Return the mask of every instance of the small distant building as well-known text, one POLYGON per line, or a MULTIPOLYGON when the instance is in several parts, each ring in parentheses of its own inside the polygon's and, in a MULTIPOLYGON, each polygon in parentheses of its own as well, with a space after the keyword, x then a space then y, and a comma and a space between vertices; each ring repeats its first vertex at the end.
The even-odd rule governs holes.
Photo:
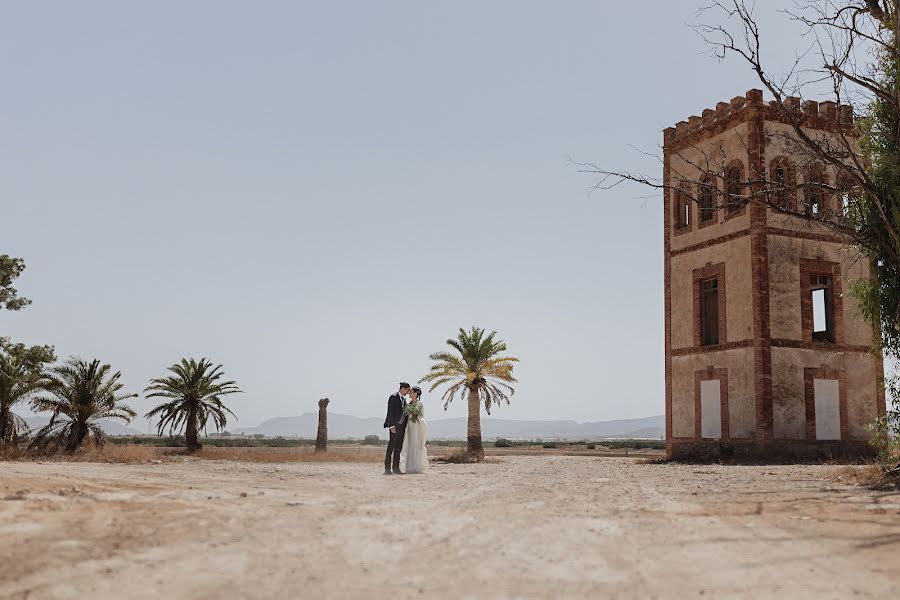
MULTIPOLYGON (((777 200, 804 207, 812 213, 842 209, 842 187, 833 168, 802 154, 794 131, 773 103, 765 103, 760 89, 745 94, 664 131, 664 238, 666 441, 669 458, 706 458, 716 456, 849 456, 869 454, 865 425, 884 412, 883 360, 873 349, 878 333, 860 317, 856 300, 848 292, 849 282, 870 277, 869 263, 830 230, 810 219, 790 217, 759 201, 761 194, 772 194, 769 182, 778 181, 777 200)), ((788 99, 806 130, 823 139, 838 132, 852 136, 853 112, 832 102, 817 103, 788 99)))

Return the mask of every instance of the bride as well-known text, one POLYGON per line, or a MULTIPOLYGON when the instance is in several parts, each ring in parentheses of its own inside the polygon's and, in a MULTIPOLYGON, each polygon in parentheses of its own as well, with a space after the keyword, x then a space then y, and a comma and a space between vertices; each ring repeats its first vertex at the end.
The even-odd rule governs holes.
POLYGON ((424 417, 424 408, 420 400, 422 392, 419 387, 413 387, 410 392, 410 406, 416 405, 419 410, 419 417, 415 420, 408 416, 401 454, 401 464, 405 464, 405 473, 410 474, 427 472, 429 466, 426 446, 427 432, 427 423, 424 417))

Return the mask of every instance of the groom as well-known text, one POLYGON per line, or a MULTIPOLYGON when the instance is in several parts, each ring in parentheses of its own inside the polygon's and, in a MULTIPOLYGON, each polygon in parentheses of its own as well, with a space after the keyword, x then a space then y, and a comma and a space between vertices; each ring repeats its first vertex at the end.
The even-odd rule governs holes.
POLYGON ((407 405, 406 397, 410 391, 410 385, 405 382, 400 384, 399 392, 389 396, 386 419, 383 426, 389 429, 389 442, 385 457, 385 475, 402 474, 400 470, 400 458, 406 427, 407 418, 404 412, 407 405))

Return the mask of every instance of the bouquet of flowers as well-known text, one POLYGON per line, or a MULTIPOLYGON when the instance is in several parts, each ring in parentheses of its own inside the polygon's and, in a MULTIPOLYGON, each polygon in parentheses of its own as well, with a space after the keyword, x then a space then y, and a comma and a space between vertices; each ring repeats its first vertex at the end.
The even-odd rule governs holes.
POLYGON ((407 416, 410 421, 414 422, 418 422, 419 418, 423 415, 423 408, 422 403, 417 401, 409 403, 404 410, 404 414, 407 416))

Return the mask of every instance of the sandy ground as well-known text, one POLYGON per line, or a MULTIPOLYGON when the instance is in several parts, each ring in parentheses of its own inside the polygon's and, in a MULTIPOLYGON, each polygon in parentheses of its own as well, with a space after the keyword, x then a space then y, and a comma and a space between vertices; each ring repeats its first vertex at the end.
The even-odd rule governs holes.
POLYGON ((506 457, 485 465, 435 465, 427 476, 383 477, 377 464, 314 463, 274 464, 192 460, 163 464, 0 463, 0 598, 577 598, 889 598, 900 593, 900 495, 834 483, 834 467, 804 466, 739 467, 645 464, 630 458, 552 457, 506 457))

